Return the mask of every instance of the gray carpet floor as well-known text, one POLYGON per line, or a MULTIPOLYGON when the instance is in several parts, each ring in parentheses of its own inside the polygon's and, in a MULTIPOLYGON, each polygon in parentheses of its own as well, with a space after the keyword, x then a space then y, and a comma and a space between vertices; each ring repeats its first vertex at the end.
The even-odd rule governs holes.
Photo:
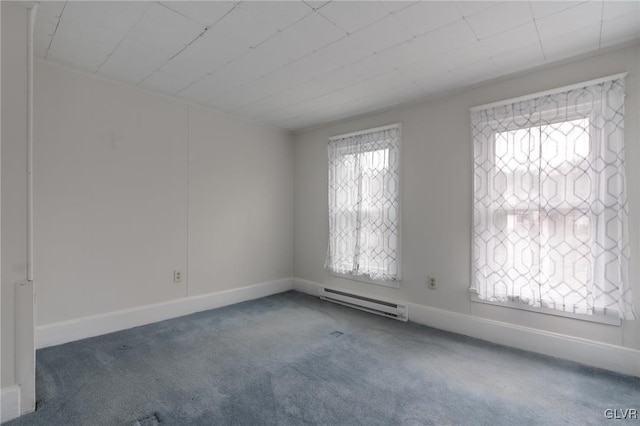
MULTIPOLYGON (((613 424, 603 416, 606 408, 640 408, 640 380, 528 352, 512 349, 414 324, 395 321, 326 302, 294 291, 37 351, 37 411, 9 423, 15 425, 352 425, 559 425, 613 424)), ((619 420, 615 424, 638 424, 619 420)))

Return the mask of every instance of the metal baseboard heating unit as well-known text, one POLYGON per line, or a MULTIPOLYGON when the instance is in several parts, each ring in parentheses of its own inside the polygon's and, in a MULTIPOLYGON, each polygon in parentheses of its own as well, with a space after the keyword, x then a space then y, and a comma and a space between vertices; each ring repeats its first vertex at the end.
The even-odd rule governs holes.
POLYGON ((320 288, 319 295, 321 299, 368 312, 379 315, 403 321, 408 321, 408 307, 404 305, 363 296, 338 290, 326 288, 320 288))

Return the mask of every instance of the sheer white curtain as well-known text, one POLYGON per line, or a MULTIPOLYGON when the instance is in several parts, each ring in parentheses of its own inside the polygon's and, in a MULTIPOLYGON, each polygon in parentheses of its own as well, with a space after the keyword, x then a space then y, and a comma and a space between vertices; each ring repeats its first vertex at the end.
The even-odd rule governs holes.
POLYGON ((400 125, 386 127, 330 139, 328 146, 329 179, 328 184, 329 218, 329 244, 325 267, 333 272, 365 277, 377 281, 400 281, 399 217, 400 125))
POLYGON ((583 314, 611 314, 616 311, 621 318, 634 318, 628 272, 629 261, 628 218, 624 160, 624 80, 620 78, 563 92, 472 112, 474 164, 473 287, 481 299, 497 302, 520 301, 532 306, 583 314))

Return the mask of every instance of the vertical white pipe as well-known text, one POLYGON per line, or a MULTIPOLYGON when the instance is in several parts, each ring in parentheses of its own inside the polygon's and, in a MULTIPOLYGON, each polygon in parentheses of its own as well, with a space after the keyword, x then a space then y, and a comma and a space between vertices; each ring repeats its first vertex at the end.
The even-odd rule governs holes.
POLYGON ((27 281, 33 281, 34 277, 33 268, 33 251, 34 247, 33 228, 34 223, 33 212, 33 116, 33 61, 34 51, 33 47, 34 31, 39 3, 35 3, 29 10, 28 15, 27 54, 27 70, 28 74, 27 85, 27 281))

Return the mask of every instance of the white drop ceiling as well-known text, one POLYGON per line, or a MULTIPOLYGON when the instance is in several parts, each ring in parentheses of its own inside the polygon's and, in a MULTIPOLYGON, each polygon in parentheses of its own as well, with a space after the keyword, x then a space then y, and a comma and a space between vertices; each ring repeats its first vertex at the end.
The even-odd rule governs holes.
POLYGON ((490 79, 640 39, 640 1, 525 1, 491 2, 480 1, 416 2, 392 1, 333 1, 227 1, 105 2, 93 1, 41 2, 38 14, 35 43, 36 55, 47 60, 272 125, 295 130, 435 96, 490 79))

